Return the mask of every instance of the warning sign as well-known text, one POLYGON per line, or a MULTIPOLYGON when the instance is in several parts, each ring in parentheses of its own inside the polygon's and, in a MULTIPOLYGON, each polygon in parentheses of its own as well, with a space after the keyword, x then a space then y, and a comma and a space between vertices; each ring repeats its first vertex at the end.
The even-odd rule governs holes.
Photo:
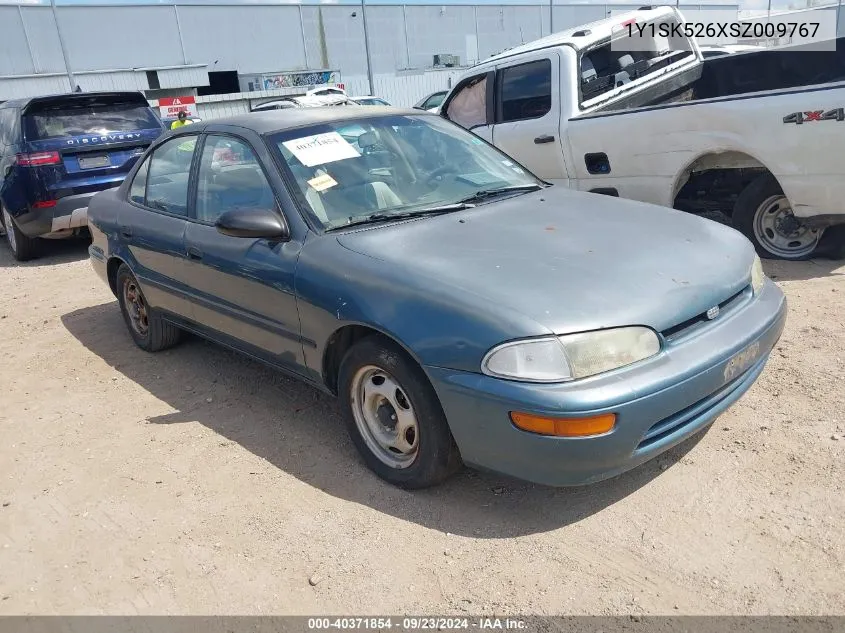
POLYGON ((159 105, 160 113, 162 118, 176 118, 181 111, 185 111, 188 117, 198 117, 198 112, 194 96, 186 96, 186 97, 164 98, 159 98, 159 105))

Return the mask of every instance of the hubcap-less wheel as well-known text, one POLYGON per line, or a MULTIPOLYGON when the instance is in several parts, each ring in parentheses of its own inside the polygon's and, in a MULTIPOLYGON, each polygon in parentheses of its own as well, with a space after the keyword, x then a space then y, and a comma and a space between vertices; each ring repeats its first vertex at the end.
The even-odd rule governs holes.
POLYGON ((136 333, 142 337, 146 337, 149 327, 147 307, 136 282, 132 279, 126 279, 124 283, 123 290, 124 304, 133 329, 136 333))
POLYGON ((15 235, 13 222, 10 215, 7 210, 3 207, 3 217, 6 236, 10 246, 13 252, 17 253, 17 244, 15 235))
POLYGON ((350 392, 353 417, 360 434, 373 454, 388 467, 399 469, 406 468, 412 465, 417 456, 419 444, 419 430, 416 415, 403 389, 389 373, 375 366, 369 365, 359 369, 353 377, 350 392))
POLYGON ((813 252, 817 246, 822 236, 823 229, 810 228, 799 219, 794 216, 789 202, 784 195, 776 195, 768 198, 761 203, 754 216, 753 226, 754 234, 758 242, 768 251, 774 255, 786 259, 793 259, 803 257, 813 252))

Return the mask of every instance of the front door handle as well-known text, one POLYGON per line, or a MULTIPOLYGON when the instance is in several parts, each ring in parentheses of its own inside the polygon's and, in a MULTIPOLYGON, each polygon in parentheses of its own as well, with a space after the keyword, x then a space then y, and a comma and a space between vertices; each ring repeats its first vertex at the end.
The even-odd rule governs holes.
POLYGON ((542 135, 535 138, 534 141, 535 144, 542 144, 554 142, 555 138, 553 135, 542 135))
POLYGON ((122 226, 120 229, 121 236, 127 239, 131 238, 133 235, 131 228, 127 226, 122 226))
POLYGON ((201 260, 203 256, 202 252, 198 248, 194 247, 188 247, 187 252, 189 258, 195 260, 201 260))

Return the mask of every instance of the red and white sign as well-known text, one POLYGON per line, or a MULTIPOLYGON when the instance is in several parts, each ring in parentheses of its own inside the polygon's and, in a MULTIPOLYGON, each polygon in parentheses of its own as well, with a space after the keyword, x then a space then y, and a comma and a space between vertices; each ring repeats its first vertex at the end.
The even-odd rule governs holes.
POLYGON ((198 111, 195 101, 195 97, 191 96, 186 97, 166 98, 161 98, 158 100, 160 112, 162 118, 176 118, 181 111, 185 111, 188 117, 198 117, 198 111))

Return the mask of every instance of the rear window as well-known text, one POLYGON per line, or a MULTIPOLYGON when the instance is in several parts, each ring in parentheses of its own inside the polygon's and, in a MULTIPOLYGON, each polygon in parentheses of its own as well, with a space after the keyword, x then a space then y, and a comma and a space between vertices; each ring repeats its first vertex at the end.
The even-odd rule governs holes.
POLYGON ((128 104, 112 103, 87 105, 80 107, 58 107, 27 114, 24 118, 25 131, 27 140, 42 140, 55 138, 105 134, 158 128, 162 125, 151 109, 136 103, 128 104))

